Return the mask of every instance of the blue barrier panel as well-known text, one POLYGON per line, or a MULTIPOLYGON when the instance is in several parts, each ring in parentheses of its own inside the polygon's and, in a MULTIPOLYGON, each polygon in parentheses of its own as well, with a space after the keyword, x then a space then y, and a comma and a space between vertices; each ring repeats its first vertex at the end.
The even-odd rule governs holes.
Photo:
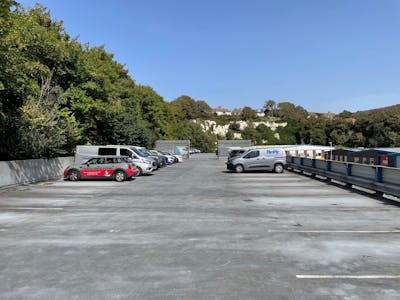
POLYGON ((346 164, 346 174, 347 176, 351 176, 352 174, 352 165, 350 164, 346 164))
POLYGON ((331 171, 331 161, 327 161, 326 164, 326 171, 331 171))
POLYGON ((379 183, 382 183, 382 167, 376 167, 375 170, 375 181, 379 183))

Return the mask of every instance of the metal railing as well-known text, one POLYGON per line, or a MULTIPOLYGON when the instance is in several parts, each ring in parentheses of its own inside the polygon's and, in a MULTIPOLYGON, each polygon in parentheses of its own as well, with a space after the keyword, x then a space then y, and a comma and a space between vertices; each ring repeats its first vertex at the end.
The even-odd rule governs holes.
POLYGON ((400 197, 400 168, 394 168, 377 165, 369 165, 354 163, 329 160, 322 160, 300 157, 288 156, 287 158, 288 168, 290 169, 308 173, 314 176, 318 175, 328 179, 342 182, 352 187, 352 185, 368 189, 374 191, 379 195, 385 194, 400 197))

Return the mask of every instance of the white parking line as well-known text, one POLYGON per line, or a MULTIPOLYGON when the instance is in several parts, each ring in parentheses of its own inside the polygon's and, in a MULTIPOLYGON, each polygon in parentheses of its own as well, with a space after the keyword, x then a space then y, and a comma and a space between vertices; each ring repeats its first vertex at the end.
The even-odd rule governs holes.
POLYGON ((64 210, 64 208, 58 208, 50 207, 46 208, 38 207, 2 207, 0 210, 64 210))
POLYGON ((296 275, 296 278, 301 279, 400 279, 400 275, 296 275))
POLYGON ((383 234, 392 233, 400 233, 400 230, 349 230, 285 230, 268 230, 268 232, 273 233, 359 233, 374 234, 378 234, 385 233, 383 234))

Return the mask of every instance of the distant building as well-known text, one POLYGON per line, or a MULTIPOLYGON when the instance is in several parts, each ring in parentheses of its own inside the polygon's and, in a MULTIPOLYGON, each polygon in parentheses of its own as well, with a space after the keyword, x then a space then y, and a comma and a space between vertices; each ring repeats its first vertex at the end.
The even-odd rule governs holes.
POLYGON ((214 111, 217 116, 226 115, 232 115, 232 112, 229 110, 220 106, 218 106, 218 107, 214 109, 214 111))
POLYGON ((259 109, 258 111, 257 109, 257 116, 260 117, 264 117, 265 115, 265 113, 263 109, 259 109))
POLYGON ((325 113, 324 112, 323 116, 328 119, 331 120, 333 120, 335 118, 336 114, 329 112, 325 113))
POLYGON ((350 162, 362 164, 375 165, 380 165, 390 167, 400 167, 400 153, 399 149, 393 148, 393 152, 390 148, 386 148, 384 149, 336 149, 329 152, 325 152, 325 159, 346 162, 350 162))
POLYGON ((241 114, 243 110, 243 108, 236 108, 232 111, 232 115, 236 115, 237 116, 241 114))
POLYGON ((293 156, 309 158, 319 159, 323 160, 326 154, 330 152, 333 148, 334 147, 319 145, 287 145, 285 146, 281 146, 281 148, 285 149, 286 154, 290 156, 293 156))

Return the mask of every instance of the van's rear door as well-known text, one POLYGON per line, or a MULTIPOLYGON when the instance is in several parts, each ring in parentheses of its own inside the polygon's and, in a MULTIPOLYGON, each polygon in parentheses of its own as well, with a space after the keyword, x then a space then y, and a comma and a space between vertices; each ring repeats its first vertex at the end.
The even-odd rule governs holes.
POLYGON ((264 168, 267 170, 273 170, 275 164, 276 158, 280 155, 280 151, 276 149, 266 149, 262 151, 263 160, 264 164, 264 168))

